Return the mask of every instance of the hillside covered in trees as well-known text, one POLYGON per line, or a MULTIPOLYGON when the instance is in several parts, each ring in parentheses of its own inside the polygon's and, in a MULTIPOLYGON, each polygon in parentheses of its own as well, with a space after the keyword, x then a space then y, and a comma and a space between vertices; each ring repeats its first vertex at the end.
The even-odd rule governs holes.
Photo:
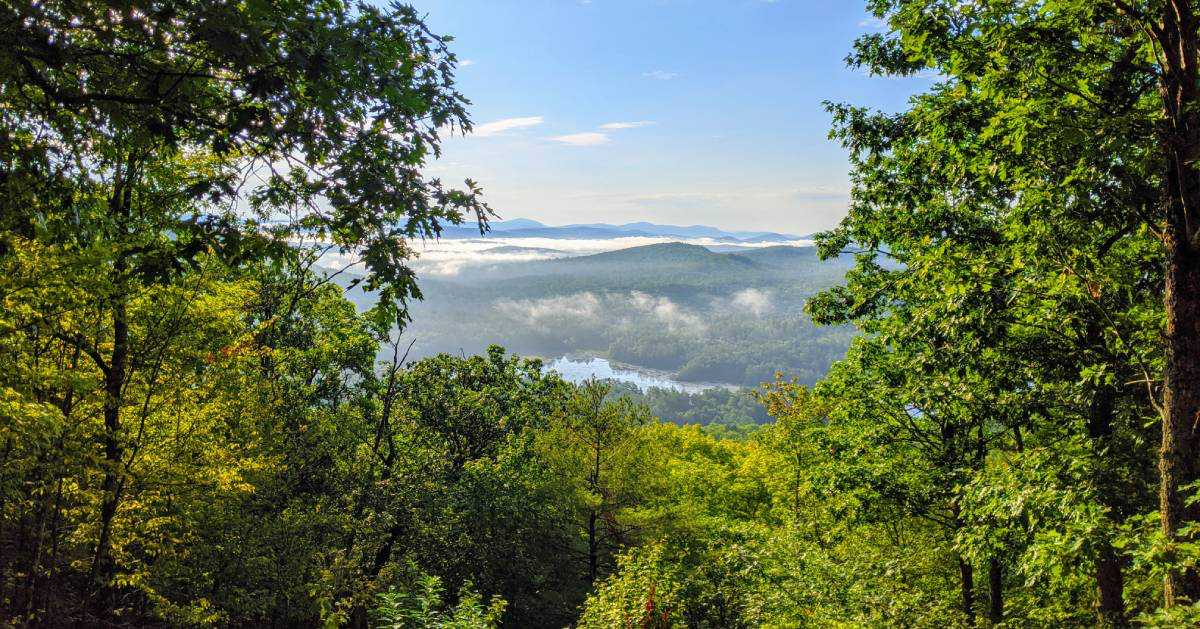
MULTIPOLYGON (((936 77, 898 113, 829 103, 834 132, 851 156, 853 200, 841 225, 818 236, 818 251, 715 252, 676 245, 537 263, 525 279, 497 271, 450 289, 415 276, 415 243, 454 225, 485 228, 494 215, 471 180, 456 188, 423 173, 447 133, 471 131, 466 98, 455 90, 456 55, 412 7, 321 1, 40 1, 0 5, 0 625, 15 627, 713 627, 1200 627, 1200 33, 1196 3, 1189 0, 870 0, 884 28, 854 42, 848 62, 875 75, 936 77), (580 292, 579 277, 613 277, 609 294, 728 299, 769 270, 779 294, 805 304, 806 320, 860 333, 827 373, 765 383, 756 394, 773 421, 749 430, 703 416, 752 413, 740 399, 713 393, 678 425, 658 420, 672 402, 595 382, 572 385, 498 346, 416 358, 405 334, 441 312, 413 305, 426 288, 493 305, 518 282, 536 278, 512 304, 580 292), (832 288, 801 284, 819 255, 838 279, 832 288), (358 267, 335 276, 323 262, 332 253, 354 257, 358 267), (660 270, 621 278, 645 263, 660 270)), ((606 333, 596 347, 649 362, 674 336, 606 333)), ((740 370, 774 359, 760 336, 749 336, 740 370)), ((786 347, 801 326, 753 319, 786 347)), ((734 354, 751 318, 725 320, 734 354)))
MULTIPOLYGON (((777 246, 733 252, 715 252, 699 245, 663 243, 570 258, 500 264, 449 275, 423 277, 420 284, 424 299, 411 305, 412 319, 404 333, 413 345, 411 357, 484 352, 489 344, 500 343, 513 352, 552 359, 560 356, 585 354, 674 373, 682 380, 725 383, 752 388, 782 372, 811 386, 846 352, 854 326, 817 326, 803 311, 805 300, 820 290, 834 286, 853 263, 850 259, 819 261, 815 247, 777 246)), ((372 298, 369 293, 354 290, 348 296, 366 307, 372 298)))

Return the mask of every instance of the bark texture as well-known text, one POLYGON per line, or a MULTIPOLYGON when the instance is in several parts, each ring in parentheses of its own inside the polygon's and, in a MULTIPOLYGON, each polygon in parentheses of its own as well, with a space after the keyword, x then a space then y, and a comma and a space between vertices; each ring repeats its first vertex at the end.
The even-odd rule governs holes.
MULTIPOLYGON (((1200 523, 1200 504, 1187 505, 1188 486, 1200 480, 1200 305, 1200 173, 1194 166, 1200 155, 1200 90, 1197 63, 1197 23, 1190 0, 1170 0, 1166 4, 1160 23, 1153 29, 1163 56, 1161 88, 1165 116, 1161 133, 1165 152, 1165 220, 1164 235, 1166 258, 1165 304, 1167 320, 1167 348, 1164 384, 1162 445, 1160 455, 1162 529, 1168 540, 1179 540, 1180 531, 1190 523, 1200 523)), ((1167 607, 1200 599, 1200 573, 1195 568, 1170 572, 1163 587, 1167 607)))

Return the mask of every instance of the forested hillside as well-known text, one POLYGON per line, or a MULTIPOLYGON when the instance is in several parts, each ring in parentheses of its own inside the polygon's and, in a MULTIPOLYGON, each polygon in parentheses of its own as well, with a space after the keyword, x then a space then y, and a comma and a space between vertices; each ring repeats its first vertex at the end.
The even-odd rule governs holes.
MULTIPOLYGON (((724 253, 681 242, 634 247, 581 257, 499 264, 450 275, 424 277, 420 284, 425 299, 412 305, 413 321, 404 330, 416 356, 483 352, 490 343, 502 343, 513 352, 550 358, 581 353, 611 358, 620 362, 673 372, 682 380, 720 382, 753 388, 783 372, 808 384, 815 383, 844 352, 855 332, 853 326, 816 326, 803 311, 805 300, 819 290, 835 285, 852 264, 850 259, 819 261, 815 247, 783 246, 724 253)), ((373 297, 357 290, 350 296, 365 306, 373 297)))
POLYGON ((456 91, 457 56, 412 7, 320 1, 46 1, 0 4, 0 626, 17 627, 574 627, 592 629, 690 627, 1200 627, 1200 42, 1200 19, 1192 0, 870 0, 882 27, 850 45, 850 64, 879 76, 930 75, 932 86, 895 113, 829 103, 835 131, 851 158, 853 201, 839 226, 818 236, 819 250, 779 248, 723 253, 675 244, 481 271, 452 284, 415 276, 416 243, 455 225, 485 229, 494 215, 473 180, 454 188, 424 173, 448 133, 471 131, 467 99, 456 91), (684 411, 666 393, 637 394, 599 381, 572 386, 532 361, 469 335, 531 322, 528 344, 574 333, 607 355, 709 379, 772 380, 756 390, 770 423, 742 396, 714 391, 684 411), (452 319, 469 351, 418 357, 408 350, 460 298, 477 319, 452 319), (623 307, 659 316, 657 329, 565 326, 562 316, 620 319, 623 307), (718 336, 710 352, 688 346, 698 325, 718 336), (330 270, 331 255, 354 259, 354 269, 330 270))

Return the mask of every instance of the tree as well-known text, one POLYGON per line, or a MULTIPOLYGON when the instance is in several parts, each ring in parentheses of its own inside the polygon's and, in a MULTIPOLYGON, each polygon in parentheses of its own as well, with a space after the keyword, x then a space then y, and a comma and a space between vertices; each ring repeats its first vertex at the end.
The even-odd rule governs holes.
MULTIPOLYGON (((1195 162, 1200 153, 1200 25, 1191 0, 1172 0, 1138 8, 1117 0, 1113 3, 1138 20, 1155 51, 1156 73, 1164 110, 1156 128, 1158 139, 1157 151, 1162 157, 1162 193, 1165 209, 1165 227, 1162 235, 1166 256, 1165 300, 1167 349, 1163 393, 1163 438, 1160 462, 1161 480, 1160 508, 1164 535, 1173 541, 1184 538, 1200 524, 1200 503, 1188 499, 1191 486, 1200 481, 1200 173, 1195 162)), ((1181 600, 1200 603, 1200 566, 1170 573, 1165 582, 1165 602, 1169 608, 1181 600)))
MULTIPOLYGON (((971 392, 1009 401, 1009 413, 977 419, 1008 434, 1001 448, 1018 450, 1052 436, 1061 421, 1092 439, 1096 480, 1112 488, 1111 497, 1137 484, 1147 466, 1121 458, 1119 443, 1144 443, 1139 417, 1155 412, 1160 310, 1152 303, 1162 292, 1162 241, 1156 238, 1164 198, 1162 168, 1167 161, 1157 123, 1161 106, 1154 53, 1142 37, 1139 22, 1114 3, 1073 1, 970 4, 950 1, 915 2, 880 0, 870 7, 890 24, 890 33, 861 37, 850 60, 876 73, 907 75, 926 68, 940 75, 936 87, 912 100, 910 110, 892 116, 832 105, 839 136, 851 150, 855 184, 851 212, 839 228, 822 238, 826 256, 848 247, 862 248, 858 266, 847 285, 812 302, 813 312, 827 321, 862 320, 888 352, 916 339, 937 350, 917 363, 953 380, 983 372, 971 392), (915 281, 938 287, 926 293, 915 281)), ((1099 546, 1096 573, 1103 613, 1113 623, 1122 624, 1120 562, 1099 546)), ((1130 506, 1110 499, 1106 506, 1117 518, 1130 516, 1130 506)))
POLYGON ((593 379, 581 385, 569 402, 556 416, 552 429, 545 434, 542 445, 544 455, 575 495, 582 522, 576 523, 585 541, 585 573, 588 583, 594 584, 611 568, 617 549, 632 542, 639 523, 629 517, 629 512, 643 501, 646 490, 646 450, 642 447, 643 435, 641 430, 650 420, 647 409, 625 397, 608 400, 611 386, 593 379))
POLYGON ((571 570, 558 559, 569 542, 564 524, 566 508, 544 466, 538 463, 535 439, 568 401, 572 388, 552 373, 543 373, 540 361, 506 355, 504 349, 493 345, 486 356, 457 357, 444 354, 407 364, 392 363, 381 374, 365 376, 350 422, 350 451, 339 462, 349 491, 343 496, 333 496, 329 509, 347 518, 338 560, 324 595, 331 599, 331 618, 339 616, 352 626, 366 626, 369 597, 389 585, 397 568, 410 561, 442 579, 454 591, 470 581, 484 594, 507 600, 506 622, 519 626, 562 624, 576 587, 571 570))
POLYGON ((134 2, 121 4, 61 2, 10 4, 0 9, 0 138, 0 192, 7 208, 0 222, 0 254, 19 268, 31 259, 55 273, 24 273, 3 292, 20 314, 5 330, 10 342, 61 357, 33 383, 10 381, 8 390, 30 416, 42 416, 48 402, 60 398, 57 410, 75 412, 77 395, 91 385, 103 393, 99 418, 102 458, 89 466, 101 476, 88 576, 95 606, 102 612, 116 606, 114 525, 131 488, 129 464, 139 453, 138 382, 156 382, 156 357, 173 345, 139 333, 133 310, 140 299, 185 285, 197 270, 214 263, 234 275, 260 263, 303 270, 302 249, 313 244, 359 257, 366 270, 365 285, 380 295, 374 315, 379 327, 405 322, 405 300, 419 296, 408 260, 411 239, 436 236, 445 222, 458 223, 472 213, 484 229, 488 213, 472 183, 457 191, 419 174, 446 129, 470 130, 463 98, 453 89, 454 56, 408 6, 302 2, 134 2), (66 369, 95 376, 94 383, 63 382, 66 369), (64 275, 87 292, 67 290, 58 277, 64 275))
POLYGON ((459 192, 422 177, 419 170, 429 156, 438 154, 440 132, 470 128, 463 97, 453 90, 454 57, 444 39, 431 34, 411 7, 395 4, 386 11, 365 4, 177 2, 128 4, 119 12, 102 4, 48 3, 6 6, 3 16, 5 106, 2 124, 5 152, 5 196, 14 201, 5 228, 56 243, 83 243, 98 235, 122 248, 117 258, 131 276, 166 277, 211 248, 227 261, 286 256, 288 240, 306 235, 360 256, 367 271, 366 286, 379 290, 382 313, 402 317, 404 298, 420 295, 404 262, 411 254, 409 238, 437 236, 444 222, 460 222, 468 212, 485 225, 488 212, 471 185, 459 192), (137 198, 155 185, 170 204, 137 198), (84 190, 97 194, 86 207, 70 196, 84 190), (120 239, 141 238, 137 246, 120 239))

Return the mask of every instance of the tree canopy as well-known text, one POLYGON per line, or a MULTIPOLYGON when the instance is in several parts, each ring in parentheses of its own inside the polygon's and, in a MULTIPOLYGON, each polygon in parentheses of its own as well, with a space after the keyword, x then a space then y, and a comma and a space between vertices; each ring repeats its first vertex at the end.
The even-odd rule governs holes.
MULTIPOLYGON (((748 396, 719 391, 683 400, 660 391, 640 395, 600 381, 576 385, 502 348, 409 360, 408 301, 421 296, 410 264, 417 242, 465 220, 485 229, 490 212, 473 181, 456 190, 422 174, 445 134, 471 130, 447 37, 434 35, 410 6, 317 1, 48 1, 0 6, 0 525, 0 619, 6 626, 349 627, 1169 627, 1200 626, 1200 175, 1200 26, 1190 0, 871 0, 869 9, 888 26, 855 42, 848 62, 877 75, 929 74, 934 84, 895 113, 830 102, 834 137, 850 154, 853 200, 844 221, 818 238, 823 256, 854 256, 843 283, 809 298, 806 317, 860 333, 827 374, 787 373, 748 396), (324 266, 334 252, 364 265, 352 279, 324 266), (369 289, 373 304, 356 308, 345 289, 369 289)), ((735 371, 761 380, 774 351, 730 340, 688 366, 698 375, 735 371)), ((757 262, 673 245, 666 250, 699 286, 715 283, 713 268, 749 268, 757 262)), ((604 342, 615 351, 654 357, 670 338, 649 333, 604 342)), ((622 269, 612 254, 555 267, 622 269)), ((794 335, 795 325, 755 318, 771 334, 794 335)))

